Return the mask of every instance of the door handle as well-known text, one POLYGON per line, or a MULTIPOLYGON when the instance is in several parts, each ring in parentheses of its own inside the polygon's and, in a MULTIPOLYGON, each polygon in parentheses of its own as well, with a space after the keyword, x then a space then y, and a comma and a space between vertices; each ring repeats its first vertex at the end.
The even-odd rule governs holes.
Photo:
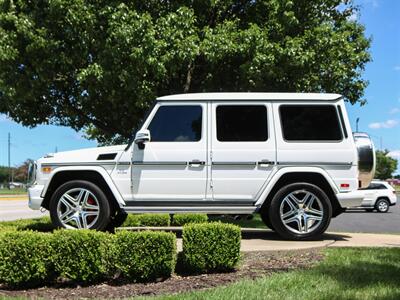
POLYGON ((199 167, 205 165, 205 162, 203 161, 197 160, 193 160, 189 162, 188 161, 188 165, 192 167, 199 167))
POLYGON ((259 162, 258 160, 257 165, 261 167, 265 167, 269 166, 272 162, 266 159, 260 161, 259 162))

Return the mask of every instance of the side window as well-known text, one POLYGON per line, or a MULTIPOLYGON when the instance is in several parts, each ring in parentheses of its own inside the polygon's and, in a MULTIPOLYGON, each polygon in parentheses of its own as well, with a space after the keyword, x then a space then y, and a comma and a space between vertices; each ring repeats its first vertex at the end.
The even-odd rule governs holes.
POLYGON ((263 105, 219 105, 216 109, 216 122, 217 140, 223 142, 254 142, 265 141, 268 139, 267 108, 263 105))
POLYGON ((337 141, 342 140, 342 134, 336 108, 332 105, 283 105, 279 108, 282 127, 283 138, 288 141, 337 141))
POLYGON ((382 184, 377 184, 377 189, 380 189, 383 190, 388 188, 384 185, 382 184))
POLYGON ((186 105, 173 105, 169 106, 165 106, 160 106, 148 127, 151 135, 151 141, 158 142, 193 142, 201 140, 202 128, 202 106, 186 105))

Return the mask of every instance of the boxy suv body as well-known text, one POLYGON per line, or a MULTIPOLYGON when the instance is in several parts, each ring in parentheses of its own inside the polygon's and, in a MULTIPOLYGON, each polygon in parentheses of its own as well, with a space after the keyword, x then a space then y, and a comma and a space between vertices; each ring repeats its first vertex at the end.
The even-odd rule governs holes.
POLYGON ((267 225, 285 238, 296 239, 307 239, 316 237, 325 231, 332 217, 339 215, 346 207, 359 205, 362 199, 349 196, 349 192, 368 185, 373 177, 375 162, 373 145, 367 134, 357 134, 353 137, 342 97, 336 94, 253 93, 202 93, 165 96, 159 98, 131 144, 50 154, 33 163, 30 169, 32 185, 29 191, 29 204, 32 209, 47 208, 55 225, 68 228, 89 228, 101 230, 120 225, 127 213, 178 212, 204 212, 210 214, 248 214, 259 212, 267 225))

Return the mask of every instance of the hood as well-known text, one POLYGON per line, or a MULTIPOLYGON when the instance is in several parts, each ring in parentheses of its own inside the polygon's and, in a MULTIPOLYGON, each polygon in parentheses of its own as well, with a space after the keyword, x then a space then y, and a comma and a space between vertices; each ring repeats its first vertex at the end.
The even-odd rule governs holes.
POLYGON ((121 153, 125 150, 126 145, 119 145, 115 146, 111 146, 90 148, 48 154, 37 161, 40 163, 78 163, 97 162, 106 161, 108 162, 117 161, 121 153))

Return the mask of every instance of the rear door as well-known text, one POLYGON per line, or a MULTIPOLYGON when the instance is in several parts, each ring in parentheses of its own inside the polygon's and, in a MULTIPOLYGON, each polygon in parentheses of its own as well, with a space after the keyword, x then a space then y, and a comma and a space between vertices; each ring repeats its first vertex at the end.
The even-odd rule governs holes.
POLYGON ((270 103, 256 102, 244 102, 227 101, 222 103, 211 103, 211 134, 210 138, 211 158, 211 190, 214 202, 220 204, 227 203, 241 205, 252 205, 256 200, 261 189, 273 170, 275 161, 275 138, 272 123, 272 108, 270 103))

